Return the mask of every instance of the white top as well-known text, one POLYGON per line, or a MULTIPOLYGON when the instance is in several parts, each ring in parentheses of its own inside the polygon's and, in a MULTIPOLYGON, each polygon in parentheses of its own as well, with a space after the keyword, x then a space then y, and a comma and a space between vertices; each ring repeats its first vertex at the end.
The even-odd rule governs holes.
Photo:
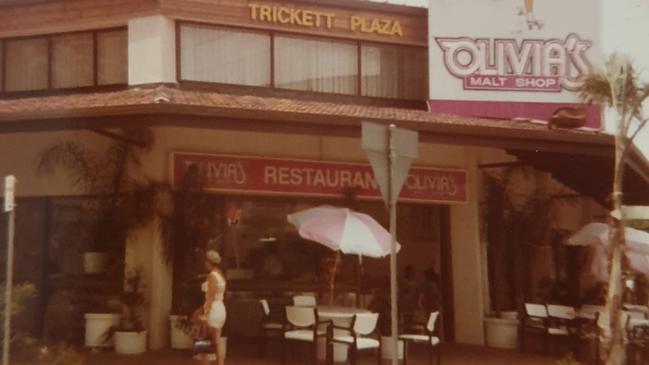
MULTIPOLYGON (((226 281, 217 271, 213 271, 209 273, 216 278, 217 284, 215 299, 215 301, 224 301, 224 295, 226 287, 226 281)), ((208 285, 209 275, 205 282, 202 283, 201 288, 203 292, 207 294, 208 289, 208 285)))

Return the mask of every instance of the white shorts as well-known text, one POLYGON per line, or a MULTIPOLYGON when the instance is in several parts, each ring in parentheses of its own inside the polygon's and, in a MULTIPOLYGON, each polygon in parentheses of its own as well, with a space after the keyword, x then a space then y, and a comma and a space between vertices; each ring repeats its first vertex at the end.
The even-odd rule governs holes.
POLYGON ((217 301, 219 300, 213 302, 207 320, 209 326, 216 329, 222 329, 225 323, 226 319, 226 310, 223 301, 217 301))

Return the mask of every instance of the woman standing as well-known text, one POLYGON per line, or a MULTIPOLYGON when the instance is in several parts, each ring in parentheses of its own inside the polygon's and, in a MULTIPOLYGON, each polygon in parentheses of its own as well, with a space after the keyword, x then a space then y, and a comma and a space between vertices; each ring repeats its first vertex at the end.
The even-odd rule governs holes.
MULTIPOLYGON (((205 266, 208 272, 208 276, 206 281, 203 285, 205 293, 205 302, 203 306, 203 314, 202 318, 207 324, 214 343, 216 348, 217 365, 223 365, 225 360, 225 346, 221 346, 221 341, 222 329, 226 320, 226 309, 224 303, 224 295, 226 287, 226 281, 222 271, 219 267, 221 260, 221 256, 215 251, 211 250, 206 253, 205 266)), ((202 365, 209 365, 209 358, 207 354, 202 354, 202 365)))

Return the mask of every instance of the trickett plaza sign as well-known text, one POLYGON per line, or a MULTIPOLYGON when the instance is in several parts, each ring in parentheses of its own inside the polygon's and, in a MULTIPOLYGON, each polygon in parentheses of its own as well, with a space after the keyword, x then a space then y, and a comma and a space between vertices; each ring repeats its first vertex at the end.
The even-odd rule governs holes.
MULTIPOLYGON (((248 5, 250 12, 250 18, 252 21, 297 26, 308 28, 325 29, 332 29, 338 20, 335 13, 327 11, 321 11, 291 6, 268 5, 251 3, 248 5)), ((403 36, 403 31, 400 21, 385 17, 369 17, 362 15, 351 15, 347 21, 350 32, 357 32, 399 37, 403 36)))
MULTIPOLYGON (((547 121, 558 108, 581 103, 576 92, 581 77, 594 69, 601 57, 601 0, 452 0, 433 0, 429 9, 431 96, 429 103, 430 110, 435 113, 508 119, 519 118, 547 121)), ((587 127, 600 129, 602 116, 598 107, 588 107, 587 127)))
MULTIPOLYGON (((356 198, 377 200, 381 199, 379 187, 368 164, 268 158, 243 156, 176 152, 171 154, 171 180, 175 188, 182 187, 189 174, 195 174, 205 190, 226 193, 269 195, 330 197, 343 197, 351 191, 356 198)), ((464 203, 468 201, 466 171, 461 170, 419 167, 412 167, 400 195, 399 201, 421 203, 464 203)))

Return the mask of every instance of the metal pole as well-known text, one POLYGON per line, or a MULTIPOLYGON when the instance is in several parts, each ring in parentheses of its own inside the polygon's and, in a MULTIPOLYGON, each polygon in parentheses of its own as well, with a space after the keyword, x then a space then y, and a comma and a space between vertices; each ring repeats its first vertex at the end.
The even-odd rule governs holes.
POLYGON ((395 193, 393 188, 394 174, 394 167, 396 163, 396 154, 393 135, 396 126, 392 123, 388 129, 388 141, 389 146, 388 150, 389 154, 388 159, 389 176, 388 181, 388 204, 390 215, 391 253, 390 251, 391 293, 391 335, 392 361, 392 365, 398 365, 398 312, 397 308, 398 302, 397 298, 398 294, 397 279, 396 239, 397 230, 396 223, 396 204, 395 193))
POLYGON ((9 365, 11 332, 11 311, 12 295, 13 273, 14 240, 15 220, 15 211, 13 208, 8 214, 7 246, 6 280, 5 281, 5 300, 4 315, 3 350, 2 365, 9 365))

